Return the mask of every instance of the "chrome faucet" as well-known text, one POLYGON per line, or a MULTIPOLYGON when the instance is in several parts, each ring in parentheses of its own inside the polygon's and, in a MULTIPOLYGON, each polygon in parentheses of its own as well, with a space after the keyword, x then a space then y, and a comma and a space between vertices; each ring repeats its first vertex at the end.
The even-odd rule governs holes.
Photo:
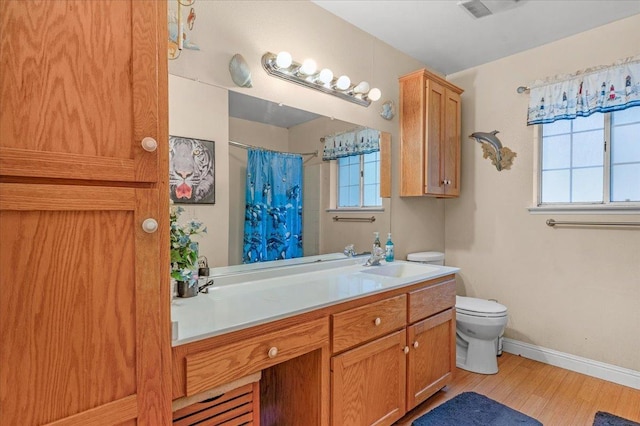
POLYGON ((354 244, 350 244, 346 246, 343 252, 347 257, 352 257, 356 256, 356 252, 355 249, 354 244))
POLYGON ((370 257, 369 258, 364 265, 365 266, 378 266, 380 265, 380 261, 385 259, 386 255, 386 250, 380 247, 374 247, 370 257))

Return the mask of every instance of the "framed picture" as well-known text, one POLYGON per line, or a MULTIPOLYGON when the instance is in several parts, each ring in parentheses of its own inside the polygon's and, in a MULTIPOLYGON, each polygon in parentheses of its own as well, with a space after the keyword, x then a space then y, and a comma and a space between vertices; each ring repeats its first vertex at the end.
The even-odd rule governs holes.
POLYGON ((215 142, 211 141, 175 136, 169 136, 169 176, 170 198, 174 203, 195 204, 215 204, 215 142))

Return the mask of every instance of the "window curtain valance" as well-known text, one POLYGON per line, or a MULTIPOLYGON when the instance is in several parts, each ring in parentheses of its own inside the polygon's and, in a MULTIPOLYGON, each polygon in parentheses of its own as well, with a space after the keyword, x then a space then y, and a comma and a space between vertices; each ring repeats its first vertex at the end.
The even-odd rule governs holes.
POLYGON ((530 96, 527 125, 549 123, 563 119, 574 119, 578 117, 585 117, 597 112, 610 112, 640 105, 640 55, 621 60, 612 65, 588 69, 571 75, 558 76, 530 84, 530 96))
POLYGON ((368 128, 361 129, 333 135, 324 137, 324 142, 323 161, 334 160, 338 158, 376 152, 380 150, 379 142, 380 140, 380 133, 376 130, 368 128))

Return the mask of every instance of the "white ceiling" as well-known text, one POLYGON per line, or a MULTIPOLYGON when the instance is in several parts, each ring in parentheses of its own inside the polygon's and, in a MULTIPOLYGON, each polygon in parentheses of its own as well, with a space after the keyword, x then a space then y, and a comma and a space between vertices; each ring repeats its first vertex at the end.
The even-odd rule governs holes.
POLYGON ((640 13, 640 0, 481 0, 494 14, 480 18, 475 18, 455 0, 311 0, 316 4, 370 34, 445 75, 466 69, 564 38, 620 19, 640 13))
POLYGON ((233 91, 229 91, 229 116, 237 118, 267 124, 284 128, 289 128, 318 118, 320 115, 272 102, 233 91))

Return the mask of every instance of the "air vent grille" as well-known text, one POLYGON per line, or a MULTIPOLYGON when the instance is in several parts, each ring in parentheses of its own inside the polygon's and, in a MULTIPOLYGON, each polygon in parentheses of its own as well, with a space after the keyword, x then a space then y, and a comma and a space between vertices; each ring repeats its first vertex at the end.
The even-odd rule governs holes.
POLYGON ((483 3, 479 0, 470 0, 466 1, 462 1, 457 4, 462 7, 470 13, 473 17, 477 18, 481 18, 492 14, 491 10, 483 3))

